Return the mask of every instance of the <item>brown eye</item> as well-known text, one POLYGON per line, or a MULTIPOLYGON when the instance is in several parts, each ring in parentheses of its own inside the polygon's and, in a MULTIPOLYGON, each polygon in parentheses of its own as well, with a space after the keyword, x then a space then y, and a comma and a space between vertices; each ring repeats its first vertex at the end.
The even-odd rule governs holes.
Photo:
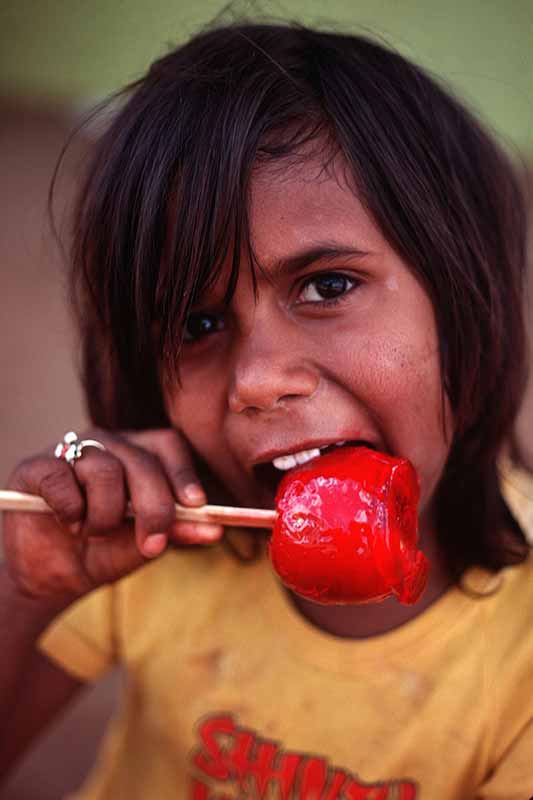
POLYGON ((355 281, 340 273, 328 273, 323 275, 315 276, 306 282, 303 287, 298 298, 298 302, 303 303, 318 303, 338 298, 345 294, 356 285, 355 281))
POLYGON ((206 337, 223 329, 223 320, 217 315, 199 312, 190 314, 186 322, 184 330, 184 342, 194 342, 206 337))

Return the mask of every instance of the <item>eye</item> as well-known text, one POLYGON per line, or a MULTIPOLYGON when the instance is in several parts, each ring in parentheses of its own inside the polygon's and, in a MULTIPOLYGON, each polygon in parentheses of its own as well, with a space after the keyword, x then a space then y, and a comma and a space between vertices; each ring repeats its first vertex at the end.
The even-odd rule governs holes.
POLYGON ((194 312, 189 315, 185 324, 184 331, 184 341, 187 343, 195 342, 204 338, 223 329, 224 325, 222 318, 220 316, 203 312, 194 312))
POLYGON ((298 296, 298 303, 319 303, 327 305, 335 302, 357 285, 357 281, 341 273, 330 272, 315 276, 305 281, 298 296))

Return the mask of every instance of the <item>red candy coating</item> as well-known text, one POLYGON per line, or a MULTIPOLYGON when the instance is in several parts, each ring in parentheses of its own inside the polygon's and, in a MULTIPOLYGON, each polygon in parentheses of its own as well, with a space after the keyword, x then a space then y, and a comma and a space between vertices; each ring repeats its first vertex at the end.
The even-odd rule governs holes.
POLYGON ((414 604, 426 587, 430 563, 417 546, 419 484, 417 475, 410 462, 363 447, 343 447, 327 453, 291 470, 280 483, 276 497, 277 518, 269 545, 270 555, 274 568, 285 585, 298 594, 322 604, 340 604, 378 602, 394 594, 404 604, 414 604))

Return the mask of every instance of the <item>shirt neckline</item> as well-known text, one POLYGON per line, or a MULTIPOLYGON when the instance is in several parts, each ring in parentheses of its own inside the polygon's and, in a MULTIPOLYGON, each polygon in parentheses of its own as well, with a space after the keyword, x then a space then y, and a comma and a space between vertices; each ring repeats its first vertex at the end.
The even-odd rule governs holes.
MULTIPOLYGON (((261 565, 261 588, 258 605, 266 625, 276 627, 276 640, 298 660, 304 661, 331 672, 350 674, 363 669, 367 670, 369 662, 378 662, 393 655, 400 657, 411 655, 409 651, 416 647, 417 656, 431 649, 458 624, 463 622, 479 608, 479 599, 475 599, 458 585, 450 587, 418 616, 399 626, 382 634, 360 639, 350 639, 339 637, 320 629, 304 617, 292 603, 265 555, 261 565)), ((472 567, 463 577, 462 584, 480 597, 494 593, 494 581, 497 576, 479 567, 472 567)))

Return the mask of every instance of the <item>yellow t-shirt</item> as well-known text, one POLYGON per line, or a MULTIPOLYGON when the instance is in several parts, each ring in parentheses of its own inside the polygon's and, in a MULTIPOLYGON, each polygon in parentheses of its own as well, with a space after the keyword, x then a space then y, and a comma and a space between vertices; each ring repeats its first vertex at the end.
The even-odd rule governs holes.
MULTIPOLYGON (((482 597, 453 587, 416 619, 384 635, 354 641, 332 637, 309 624, 294 609, 265 559, 243 566, 218 546, 205 550, 173 550, 113 586, 96 591, 73 606, 45 632, 39 645, 52 659, 81 679, 96 680, 115 663, 124 664, 128 678, 121 708, 110 728, 96 766, 76 800, 226 800, 230 798, 275 800, 528 800, 533 793, 533 558, 496 576, 477 568, 468 573, 465 583, 482 597)), ((509 502, 524 528, 533 535, 533 483, 525 475, 510 478, 505 488, 509 502)))

